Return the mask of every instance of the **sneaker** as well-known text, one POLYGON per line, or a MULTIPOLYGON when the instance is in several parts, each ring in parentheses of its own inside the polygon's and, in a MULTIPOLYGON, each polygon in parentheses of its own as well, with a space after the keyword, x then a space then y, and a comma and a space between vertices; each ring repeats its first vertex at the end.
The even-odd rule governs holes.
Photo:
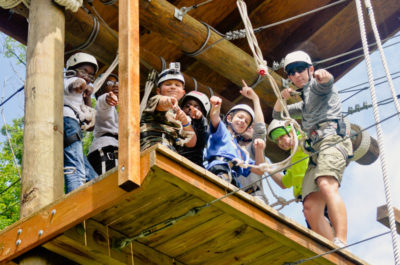
POLYGON ((338 238, 336 236, 333 240, 333 243, 336 245, 340 248, 342 248, 346 246, 346 244, 338 238))

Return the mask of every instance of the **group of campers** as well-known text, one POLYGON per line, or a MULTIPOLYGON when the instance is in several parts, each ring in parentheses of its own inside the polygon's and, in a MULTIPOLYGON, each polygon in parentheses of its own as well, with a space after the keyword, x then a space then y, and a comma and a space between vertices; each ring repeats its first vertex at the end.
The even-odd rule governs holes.
MULTIPOLYGON (((281 113, 284 106, 277 100, 273 110, 273 119, 267 131, 258 95, 244 81, 240 94, 252 101, 252 107, 246 104, 235 105, 223 117, 221 113, 222 99, 217 96, 209 97, 203 93, 196 91, 185 93, 185 79, 181 72, 179 63, 171 63, 169 68, 162 71, 158 77, 155 95, 148 100, 140 121, 140 143, 141 152, 158 143, 164 145, 214 174, 225 181, 243 189, 248 193, 260 199, 265 199, 261 178, 265 172, 255 165, 268 164, 264 154, 267 137, 285 151, 293 150, 296 140, 302 137, 298 131, 283 121, 281 113)), ((318 154, 310 157, 301 148, 297 148, 291 159, 292 165, 282 173, 274 173, 270 176, 281 188, 293 188, 294 197, 303 203, 304 213, 308 226, 313 230, 331 240, 340 247, 346 245, 347 235, 347 218, 345 205, 338 191, 346 165, 353 152, 350 139, 344 138, 346 131, 341 111, 341 105, 337 90, 333 86, 333 76, 324 69, 314 70, 310 56, 302 51, 296 51, 286 55, 284 69, 292 83, 298 88, 302 101, 286 106, 292 118, 301 119, 301 128, 305 133, 309 147, 318 154)), ((65 189, 67 193, 75 189, 94 178, 117 166, 118 158, 118 76, 111 74, 96 92, 91 85, 98 70, 98 64, 94 57, 85 53, 78 53, 67 59, 64 86, 64 147, 65 189), (86 158, 83 151, 82 130, 93 130, 94 138, 86 158), (92 107, 91 96, 93 92, 97 102, 94 111, 92 107)), ((285 88, 281 93, 282 97, 287 100, 294 95, 292 88, 285 88)))

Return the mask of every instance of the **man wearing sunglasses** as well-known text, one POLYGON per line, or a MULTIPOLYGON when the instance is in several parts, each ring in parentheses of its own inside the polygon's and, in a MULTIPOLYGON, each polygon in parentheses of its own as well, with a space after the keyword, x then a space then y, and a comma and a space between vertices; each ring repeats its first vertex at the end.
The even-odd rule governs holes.
MULTIPOLYGON (((345 245, 347 240, 347 217, 345 204, 338 191, 348 159, 353 154, 352 145, 350 139, 343 140, 348 131, 343 121, 340 98, 337 91, 333 86, 333 76, 327 71, 323 69, 314 70, 310 56, 302 51, 296 51, 286 55, 284 67, 289 78, 301 94, 302 101, 287 106, 292 118, 302 119, 302 128, 307 133, 308 141, 313 152, 319 152, 311 158, 302 185, 302 196, 304 207, 304 215, 313 230, 331 240, 340 247, 345 245), (329 218, 333 227, 331 227, 328 221, 324 216, 324 209, 327 205, 329 218)), ((281 119, 282 106, 278 100, 274 107, 273 118, 281 119)), ((291 88, 286 88, 281 93, 284 99, 289 99, 296 92, 291 88)))

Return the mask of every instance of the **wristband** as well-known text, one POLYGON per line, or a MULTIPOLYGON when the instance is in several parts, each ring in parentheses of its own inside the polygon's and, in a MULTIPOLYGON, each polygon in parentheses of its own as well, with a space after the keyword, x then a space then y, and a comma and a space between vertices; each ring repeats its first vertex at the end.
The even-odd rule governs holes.
POLYGON ((189 126, 190 124, 190 122, 187 122, 187 124, 181 126, 184 128, 189 126))

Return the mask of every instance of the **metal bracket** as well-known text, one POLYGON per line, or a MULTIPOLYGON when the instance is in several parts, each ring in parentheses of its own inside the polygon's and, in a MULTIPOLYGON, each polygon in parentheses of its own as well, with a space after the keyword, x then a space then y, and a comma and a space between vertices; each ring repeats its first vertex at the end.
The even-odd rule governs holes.
POLYGON ((175 8, 174 15, 174 16, 177 20, 182 21, 183 17, 186 13, 192 9, 191 7, 187 8, 188 7, 183 7, 180 9, 175 8))

